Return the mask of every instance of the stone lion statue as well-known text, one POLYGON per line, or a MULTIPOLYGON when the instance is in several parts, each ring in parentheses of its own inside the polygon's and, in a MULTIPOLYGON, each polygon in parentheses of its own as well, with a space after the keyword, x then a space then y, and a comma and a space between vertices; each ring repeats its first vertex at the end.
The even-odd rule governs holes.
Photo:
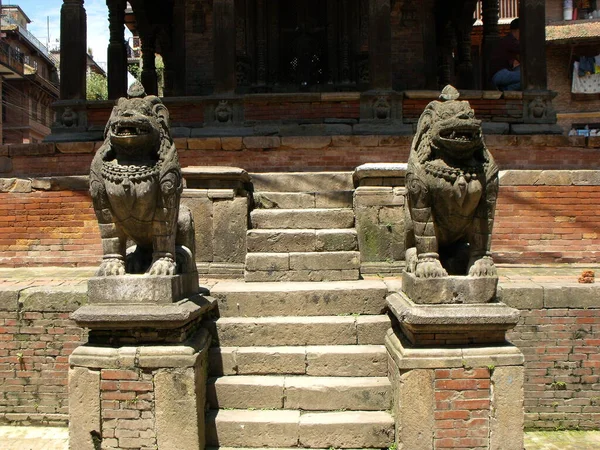
POLYGON ((497 274, 490 252, 490 244, 498 186, 498 169, 483 140, 481 122, 475 119, 473 110, 467 101, 458 101, 459 93, 451 85, 442 90, 441 101, 433 101, 426 107, 419 120, 416 133, 411 146, 406 177, 407 198, 406 205, 406 270, 420 278, 441 277, 449 275, 493 276, 497 274))
POLYGON ((189 209, 180 206, 180 197, 184 186, 175 146, 170 134, 168 110, 157 96, 146 95, 141 83, 136 82, 129 88, 127 98, 120 98, 113 109, 104 133, 105 139, 92 161, 90 173, 90 191, 102 238, 103 259, 96 276, 122 275, 126 273, 147 273, 151 275, 173 275, 177 273, 195 272, 193 220, 189 209), (128 249, 128 244, 136 244, 128 249))

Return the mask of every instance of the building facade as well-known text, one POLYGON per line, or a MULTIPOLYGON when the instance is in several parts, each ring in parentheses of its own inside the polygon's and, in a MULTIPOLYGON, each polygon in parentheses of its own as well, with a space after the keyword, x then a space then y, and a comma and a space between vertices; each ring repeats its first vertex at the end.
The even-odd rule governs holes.
POLYGON ((2 85, 2 144, 32 143, 40 142, 49 134, 53 116, 50 105, 58 99, 59 94, 56 61, 45 46, 26 29, 30 20, 20 7, 15 5, 3 5, 2 9, 1 28, 3 36, 0 40, 0 57, 2 85))

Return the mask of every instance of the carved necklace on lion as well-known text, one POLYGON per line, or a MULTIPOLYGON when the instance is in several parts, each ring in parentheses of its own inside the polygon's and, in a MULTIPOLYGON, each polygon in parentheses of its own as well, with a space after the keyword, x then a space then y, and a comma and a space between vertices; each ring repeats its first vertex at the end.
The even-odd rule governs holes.
POLYGON ((114 161, 104 161, 101 170, 102 174, 105 179, 115 183, 119 183, 125 180, 136 182, 140 182, 149 180, 153 178, 158 178, 160 170, 160 162, 151 166, 141 165, 120 165, 114 161))
POLYGON ((462 177, 468 182, 479 178, 483 179, 487 169, 487 162, 481 165, 462 168, 458 167, 440 166, 430 161, 424 163, 425 172, 437 178, 441 178, 449 182, 453 182, 462 177))

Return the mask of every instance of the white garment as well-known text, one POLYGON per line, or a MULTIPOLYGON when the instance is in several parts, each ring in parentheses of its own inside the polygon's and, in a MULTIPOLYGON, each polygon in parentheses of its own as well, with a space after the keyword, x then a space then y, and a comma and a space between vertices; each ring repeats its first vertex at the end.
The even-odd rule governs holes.
POLYGON ((578 93, 593 94, 600 93, 600 73, 587 75, 580 77, 578 76, 579 62, 575 62, 574 65, 572 87, 572 93, 578 93))

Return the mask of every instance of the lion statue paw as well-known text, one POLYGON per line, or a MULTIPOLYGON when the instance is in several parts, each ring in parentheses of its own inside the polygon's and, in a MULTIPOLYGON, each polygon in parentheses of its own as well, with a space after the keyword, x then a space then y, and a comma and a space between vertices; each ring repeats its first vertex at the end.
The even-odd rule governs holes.
POLYGON ((421 278, 435 278, 444 277, 448 275, 446 271, 442 266, 438 259, 426 259, 418 262, 416 266, 415 272, 415 276, 421 278))
POLYGON ((149 270, 149 275, 161 276, 174 275, 176 272, 176 264, 173 258, 169 257, 162 257, 155 260, 152 264, 149 270))
POLYGON ((96 276, 114 276, 125 275, 126 271, 125 268, 125 264, 123 260, 119 258, 108 258, 103 260, 101 264, 96 273, 96 276))
POLYGON ((497 276, 497 271, 492 259, 490 256, 485 256, 471 262, 469 265, 468 275, 473 277, 497 276))

